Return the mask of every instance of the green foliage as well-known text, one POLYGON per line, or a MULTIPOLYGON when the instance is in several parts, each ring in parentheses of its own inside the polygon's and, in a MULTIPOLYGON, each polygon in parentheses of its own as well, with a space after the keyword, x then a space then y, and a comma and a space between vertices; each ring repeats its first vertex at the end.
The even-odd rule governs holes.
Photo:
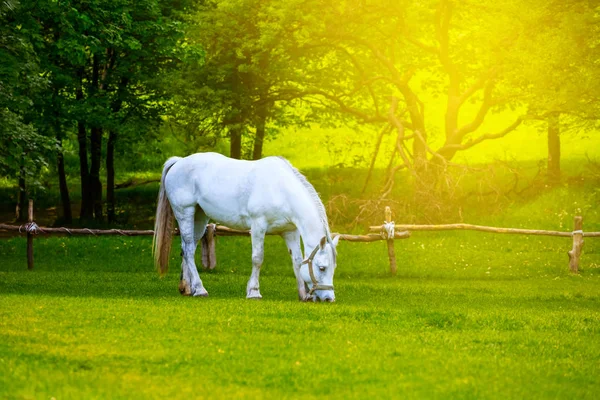
POLYGON ((17 2, 8 1, 0 4, 0 165, 0 176, 19 176, 23 178, 28 178, 33 185, 39 186, 39 174, 47 168, 47 155, 55 150, 54 142, 43 136, 32 122, 34 115, 31 110, 35 98, 43 93, 47 87, 47 79, 41 75, 38 58, 33 48, 33 38, 28 35, 27 29, 21 25, 22 21, 14 16, 21 5, 17 2))
MULTIPOLYGON (((184 59, 192 57, 183 46, 184 36, 183 12, 191 12, 195 2, 181 1, 175 2, 152 0, 138 2, 97 0, 92 2, 40 2, 23 1, 2 12, 2 50, 0 105, 19 115, 26 125, 38 132, 38 136, 29 135, 29 144, 41 140, 36 146, 43 147, 43 136, 55 137, 64 143, 71 138, 77 122, 120 134, 122 155, 133 143, 151 140, 165 108, 165 102, 170 96, 168 83, 163 80, 164 76, 179 66, 184 59)), ((5 164, 11 164, 14 171, 19 165, 7 159, 5 164)))
POLYGON ((522 16, 527 22, 527 26, 522 34, 527 39, 519 41, 519 46, 509 55, 511 63, 521 67, 509 72, 512 90, 518 89, 530 108, 530 112, 540 116, 554 112, 570 114, 580 120, 597 119, 599 110, 596 95, 599 83, 596 78, 600 51, 598 39, 600 17, 597 6, 588 2, 567 1, 563 2, 542 2, 539 12, 530 12, 522 16))
POLYGON ((0 109, 0 174, 5 175, 18 175, 22 171, 33 185, 40 186, 39 176, 38 173, 48 167, 46 155, 55 149, 55 142, 48 138, 37 133, 36 129, 30 124, 23 123, 22 117, 6 109, 0 109))

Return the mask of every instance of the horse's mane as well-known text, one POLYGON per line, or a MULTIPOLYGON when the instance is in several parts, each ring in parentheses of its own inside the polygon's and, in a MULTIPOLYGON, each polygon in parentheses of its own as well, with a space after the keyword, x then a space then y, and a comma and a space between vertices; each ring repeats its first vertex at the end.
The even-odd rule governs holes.
POLYGON ((331 239, 331 234, 329 228, 328 218, 327 217, 325 208, 320 198, 318 193, 312 185, 302 173, 291 164, 288 160, 280 156, 276 157, 280 159, 285 162, 292 171, 296 177, 302 184, 308 192, 312 200, 318 211, 320 219, 324 226, 325 234, 329 242, 331 239))

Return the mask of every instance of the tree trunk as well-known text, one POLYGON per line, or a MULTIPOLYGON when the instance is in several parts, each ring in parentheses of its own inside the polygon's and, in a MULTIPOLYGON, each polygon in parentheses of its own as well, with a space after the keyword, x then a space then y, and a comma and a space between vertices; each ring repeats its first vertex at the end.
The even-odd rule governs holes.
MULTIPOLYGON (((427 139, 427 134, 425 126, 424 116, 420 107, 418 99, 414 93, 407 87, 402 92, 406 103, 408 112, 410 116, 410 120, 413 126, 413 130, 416 130, 420 132, 421 136, 426 143, 427 139)), ((418 175, 426 170, 427 164, 427 152, 425 144, 416 137, 413 141, 413 158, 414 168, 418 175)))
MULTIPOLYGON (((86 220, 91 218, 93 213, 93 204, 91 198, 91 194, 89 180, 89 173, 87 145, 87 132, 85 122, 82 120, 78 120, 77 126, 78 130, 77 139, 78 139, 80 172, 81 194, 81 199, 80 220, 86 220)), ((83 99, 83 91, 82 87, 83 83, 83 69, 78 70, 79 85, 76 92, 76 100, 81 103, 83 99)))
POLYGON ((98 127, 92 127, 90 140, 91 142, 91 161, 89 179, 90 177, 90 190, 93 207, 94 217, 97 221, 102 221, 103 217, 102 202, 102 185, 100 179, 101 156, 102 144, 102 129, 98 127))
POLYGON ((260 107, 259 111, 257 124, 256 129, 256 135, 253 148, 253 152, 252 159, 257 160, 262 157, 263 146, 265 134, 266 119, 267 119, 266 105, 260 107))
POLYGON ((70 199, 66 177, 63 152, 62 147, 62 137, 58 136, 57 139, 59 146, 57 154, 57 165, 59 181, 59 186, 61 201, 63 208, 63 216, 65 224, 72 224, 72 219, 71 204, 70 199))
POLYGON ((230 128, 230 157, 236 159, 241 159, 241 148, 242 140, 241 127, 238 123, 230 128))
POLYGON ((106 191, 107 193, 106 197, 107 203, 107 214, 108 222, 115 222, 115 181, 114 158, 114 149, 117 135, 116 132, 111 130, 109 133, 107 144, 106 163, 107 185, 106 191))
POLYGON ((79 156, 80 171, 81 191, 81 201, 80 220, 86 220, 91 218, 93 213, 93 203, 91 199, 91 195, 89 173, 87 147, 87 131, 84 122, 78 120, 78 134, 79 156))
MULTIPOLYGON (((90 171, 89 175, 91 199, 93 206, 94 218, 98 221, 102 221, 103 217, 102 212, 102 187, 100 179, 100 175, 102 148, 102 128, 98 126, 92 126, 90 138, 91 148, 90 147, 91 156, 90 171)), ((90 96, 93 100, 97 96, 99 89, 99 58, 95 53, 93 57, 92 78, 90 92, 90 96)))
POLYGON ((23 164, 20 169, 19 178, 18 185, 19 183, 18 208, 17 217, 17 221, 22 222, 27 221, 28 205, 27 193, 26 184, 26 173, 23 164))
MULTIPOLYGON (((110 129, 107 144, 106 162, 107 184, 107 214, 108 222, 115 222, 116 218, 115 211, 116 207, 115 190, 115 173, 114 162, 115 146, 117 139, 117 132, 110 129)), ((122 77, 117 91, 117 95, 111 106, 111 110, 113 114, 117 114, 121 109, 123 101, 124 92, 128 84, 129 79, 126 77, 122 77)))
POLYGON ((560 114, 554 113, 548 117, 548 158, 547 162, 548 176, 548 182, 552 184, 560 183, 560 177, 561 173, 560 168, 560 155, 561 151, 560 146, 560 123, 559 125, 560 114))
POLYGON ((63 138, 62 125, 60 121, 61 112, 60 103, 58 100, 58 88, 55 87, 53 92, 54 114, 54 131, 58 146, 57 151, 57 168, 59 183, 59 188, 63 213, 63 217, 64 223, 71 224, 72 220, 71 204, 70 199, 65 170, 63 148, 63 138))

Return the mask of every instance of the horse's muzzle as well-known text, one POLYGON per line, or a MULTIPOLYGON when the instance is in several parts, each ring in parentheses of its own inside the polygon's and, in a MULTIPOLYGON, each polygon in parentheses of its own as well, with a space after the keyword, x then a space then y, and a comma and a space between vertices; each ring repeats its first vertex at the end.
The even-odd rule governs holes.
POLYGON ((326 295, 322 297, 316 296, 317 301, 324 302, 332 303, 335 302, 335 297, 328 295, 326 295))

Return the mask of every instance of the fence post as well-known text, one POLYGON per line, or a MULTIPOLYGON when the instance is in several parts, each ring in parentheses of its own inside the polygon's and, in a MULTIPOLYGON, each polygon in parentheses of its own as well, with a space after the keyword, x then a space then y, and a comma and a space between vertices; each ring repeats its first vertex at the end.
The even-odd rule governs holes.
POLYGON ((32 270, 34 266, 33 249, 33 233, 31 227, 32 222, 33 224, 33 200, 29 198, 28 211, 28 224, 26 229, 27 231, 27 262, 28 270, 32 270))
MULTIPOLYGON (((397 267, 395 254, 394 243, 394 239, 388 237, 386 241, 387 245, 389 262, 390 262, 390 271, 393 276, 395 276, 397 272, 397 267)), ((392 222, 392 212, 390 207, 386 205, 385 212, 385 223, 392 222)))
POLYGON ((216 249, 215 224, 208 224, 204 235, 201 240, 202 248, 202 264, 205 269, 213 270, 216 266, 216 249))
POLYGON ((569 263, 570 271, 574 273, 578 273, 579 260, 584 242, 583 237, 583 223, 582 216, 574 216, 574 228, 572 236, 573 238, 573 248, 568 252, 569 258, 569 263))

